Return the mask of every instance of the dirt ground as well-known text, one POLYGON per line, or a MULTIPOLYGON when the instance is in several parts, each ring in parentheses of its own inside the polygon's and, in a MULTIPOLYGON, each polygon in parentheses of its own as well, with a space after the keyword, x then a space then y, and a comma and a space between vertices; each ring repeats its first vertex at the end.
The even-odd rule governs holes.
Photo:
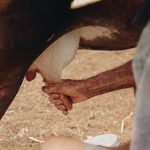
MULTIPOLYGON (((134 112, 135 100, 133 92, 133 89, 128 89, 117 91, 110 93, 101 95, 93 98, 85 102, 78 104, 74 105, 73 109, 68 116, 64 116, 57 110, 53 106, 48 100, 47 95, 41 92, 41 88, 43 84, 39 75, 34 82, 28 82, 24 81, 20 90, 13 103, 1 121, 0 126, 0 150, 38 150, 39 143, 32 140, 31 141, 31 137, 44 141, 46 139, 51 135, 62 135, 79 138, 80 139, 85 139, 86 136, 91 135, 97 135, 105 133, 112 133, 117 134, 122 143, 123 143, 129 140, 131 135, 132 122, 134 117, 134 115, 125 121, 124 129, 121 134, 121 130, 122 120, 134 112)), ((133 57, 135 50, 132 49, 127 51, 117 52, 83 51, 79 51, 74 61, 70 65, 66 67, 63 73, 63 78, 80 79, 86 78, 90 76, 95 75, 103 71, 108 69, 113 68, 122 64, 133 57)))

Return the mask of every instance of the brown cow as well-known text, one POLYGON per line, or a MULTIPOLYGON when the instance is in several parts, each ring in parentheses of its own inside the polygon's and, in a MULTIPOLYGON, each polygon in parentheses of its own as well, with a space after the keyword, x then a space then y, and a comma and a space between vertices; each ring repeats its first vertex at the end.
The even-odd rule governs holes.
MULTIPOLYGON (((107 38, 103 36, 99 36, 91 40, 81 37, 80 44, 80 48, 104 49, 109 50, 118 50, 130 48, 135 47, 140 34, 141 30, 133 27, 131 23, 142 0, 104 0, 92 5, 87 6, 76 10, 70 10, 70 4, 73 0, 51 0, 53 1, 45 0, 44 2, 40 0, 13 0, 15 1, 8 0, 4 0, 0 2, 0 61, 1 59, 0 67, 1 71, 0 76, 0 118, 2 117, 14 98, 22 82, 24 76, 27 70, 32 63, 42 51, 57 39, 64 34, 74 29, 85 26, 99 26, 104 27, 108 29, 112 29, 116 32, 112 32, 111 37, 107 38), (49 38, 54 34, 53 38, 49 40, 49 38)), ((122 78, 121 76, 118 78, 122 78)))
MULTIPOLYGON (((77 48, 79 39, 80 37, 80 48, 100 49, 111 50, 117 50, 130 48, 135 46, 141 30, 136 29, 132 24, 132 20, 136 14, 136 10, 141 3, 141 1, 118 1, 117 4, 112 0, 109 1, 101 1, 91 6, 87 6, 83 9, 75 10, 76 16, 73 23, 69 24, 67 29, 71 29, 72 31, 66 34, 60 38, 49 47, 33 64, 29 70, 27 74, 27 79, 30 80, 34 79, 36 75, 36 72, 40 72, 45 80, 49 82, 53 81, 58 81, 61 75, 62 69, 71 59, 69 57, 73 58, 73 56, 77 48), (130 15, 126 14, 122 7, 126 8, 130 13, 130 15), (100 32, 103 28, 104 33, 100 32), (78 26, 78 30, 72 30, 77 28, 78 26), (87 15, 87 12, 91 12, 87 15)), ((114 70, 108 71, 97 76, 96 77, 100 84, 98 84, 98 88, 96 89, 96 93, 100 94, 104 93, 123 88, 134 87, 134 81, 131 68, 131 61, 124 66, 128 67, 120 67, 114 70), (113 76, 116 80, 112 83, 110 80, 110 76, 113 76)), ((67 105, 67 101, 63 101, 66 103, 66 108, 71 109, 67 105)), ((75 85, 75 81, 69 84, 75 85)), ((89 92, 85 89, 84 93, 89 92)), ((92 92, 92 95, 94 93, 95 91, 92 92)), ((86 97, 89 98, 90 96, 86 97)))
POLYGON ((93 5, 86 6, 86 7, 75 10, 71 10, 70 7, 71 0, 69 1, 60 0, 50 1, 46 0, 44 3, 40 0, 32 1, 25 0, 21 1, 17 0, 13 1, 5 0, 0 2, 0 61, 1 59, 0 67, 1 71, 0 76, 0 117, 2 117, 5 112, 12 101, 18 90, 25 74, 28 68, 37 56, 49 45, 65 33, 77 28, 85 26, 99 26, 104 27, 109 29, 113 29, 117 31, 111 34, 111 38, 107 38, 102 36, 96 38, 92 40, 87 40, 83 37, 80 42, 80 47, 90 48, 97 49, 112 49, 110 50, 125 49, 135 47, 140 33, 140 30, 132 26, 131 22, 135 15, 138 8, 142 1, 136 0, 117 0, 101 1, 93 5), (122 8, 123 7, 130 12, 130 14, 126 13, 122 8), (48 40, 54 33, 54 37, 49 41, 48 40))

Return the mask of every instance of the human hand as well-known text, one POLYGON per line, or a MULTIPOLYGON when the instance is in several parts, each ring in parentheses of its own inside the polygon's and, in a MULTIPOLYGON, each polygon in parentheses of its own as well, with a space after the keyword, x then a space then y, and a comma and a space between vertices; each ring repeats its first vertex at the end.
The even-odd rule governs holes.
POLYGON ((68 110, 71 110, 72 108, 72 104, 75 103, 79 103, 79 102, 87 100, 89 98, 86 95, 86 88, 84 82, 85 84, 85 80, 61 80, 60 82, 54 83, 46 83, 46 86, 43 87, 42 90, 49 95, 49 100, 54 104, 57 109, 63 112, 63 114, 68 114, 68 110))

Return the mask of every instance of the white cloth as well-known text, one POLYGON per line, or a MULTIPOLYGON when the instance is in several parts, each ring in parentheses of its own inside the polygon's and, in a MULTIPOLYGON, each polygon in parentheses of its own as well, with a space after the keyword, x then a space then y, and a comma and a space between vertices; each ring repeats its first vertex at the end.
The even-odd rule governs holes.
POLYGON ((131 142, 131 150, 150 150, 150 22, 149 22, 143 32, 139 42, 138 45, 137 52, 135 58, 133 62, 133 69, 136 82, 137 89, 136 100, 136 113, 133 131, 133 134, 131 142))

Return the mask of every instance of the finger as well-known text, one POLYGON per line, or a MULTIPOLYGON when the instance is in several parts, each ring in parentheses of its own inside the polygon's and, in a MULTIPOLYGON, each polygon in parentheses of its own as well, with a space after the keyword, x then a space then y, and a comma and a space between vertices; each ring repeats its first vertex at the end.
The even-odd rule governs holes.
POLYGON ((58 110, 62 111, 66 111, 66 109, 64 105, 60 105, 56 107, 58 110))
POLYGON ((53 94, 49 94, 52 99, 56 99, 60 98, 60 95, 56 93, 51 93, 53 94))
POLYGON ((65 107, 64 105, 55 105, 55 106, 60 112, 61 110, 64 115, 68 115, 68 111, 65 107))
POLYGON ((62 100, 58 99, 50 99, 50 100, 55 106, 58 110, 62 111, 63 114, 66 115, 68 114, 68 110, 67 109, 63 104, 62 100), (62 107, 62 105, 63 105, 63 106, 62 107))
MULTIPOLYGON (((58 110, 62 111, 62 112, 64 115, 68 115, 68 111, 67 108, 63 105, 63 101, 59 99, 51 99, 51 97, 49 98, 52 103, 55 105, 56 108, 57 108, 58 110), (63 106, 62 105, 63 105, 63 106)), ((51 96, 51 95, 50 95, 51 96)))
POLYGON ((48 95, 52 98, 50 99, 52 102, 53 103, 56 105, 64 104, 64 105, 67 110, 71 110, 72 108, 72 102, 70 98, 69 97, 62 94, 50 94, 48 95), (59 100, 58 98, 59 96, 59 100))
POLYGON ((49 91, 47 86, 43 86, 42 89, 43 92, 48 93, 48 91, 49 91))
POLYGON ((63 104, 62 100, 58 99, 53 99, 49 98, 49 101, 54 104, 59 105, 63 105, 63 104))
POLYGON ((53 100, 53 104, 56 106, 63 105, 63 104, 62 100, 58 99, 54 99, 56 100, 53 100))
POLYGON ((67 111, 63 111, 61 112, 65 115, 68 115, 68 111, 66 110, 67 111))
POLYGON ((60 98, 59 94, 56 95, 52 94, 48 94, 49 96, 50 103, 51 101, 53 104, 57 104, 58 105, 63 104, 63 102, 60 98))
POLYGON ((60 92, 60 88, 56 87, 55 88, 55 84, 50 84, 52 85, 44 86, 42 87, 42 91, 46 93, 56 93, 60 92))
POLYGON ((60 98, 63 102, 63 104, 66 108, 67 110, 71 110, 72 108, 72 101, 70 97, 62 94, 60 94, 60 98))

